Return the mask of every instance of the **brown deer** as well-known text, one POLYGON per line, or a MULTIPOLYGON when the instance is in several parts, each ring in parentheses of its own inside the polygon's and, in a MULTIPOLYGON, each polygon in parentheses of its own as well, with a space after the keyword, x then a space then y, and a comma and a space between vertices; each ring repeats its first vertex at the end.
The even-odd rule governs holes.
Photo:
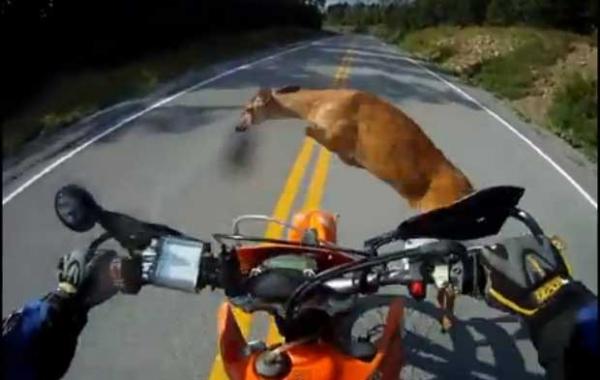
POLYGON ((370 93, 352 89, 302 89, 297 86, 288 86, 278 90, 261 89, 245 106, 237 131, 245 131, 249 127, 271 119, 295 118, 307 120, 306 134, 337 155, 346 164, 365 169, 381 180, 389 184, 414 208, 422 212, 448 205, 472 192, 472 185, 465 175, 448 160, 411 118, 388 102, 370 93))

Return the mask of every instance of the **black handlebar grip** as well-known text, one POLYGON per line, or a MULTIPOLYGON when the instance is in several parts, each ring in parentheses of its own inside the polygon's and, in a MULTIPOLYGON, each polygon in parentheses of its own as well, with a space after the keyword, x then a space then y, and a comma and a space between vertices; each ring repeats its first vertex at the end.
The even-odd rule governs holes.
POLYGON ((118 257, 113 260, 110 265, 110 273, 114 284, 122 293, 129 294, 138 294, 143 284, 142 269, 142 258, 139 256, 135 256, 130 258, 122 258, 118 257))
POLYGON ((206 286, 210 286, 213 289, 222 287, 222 280, 221 267, 219 259, 211 256, 202 256, 201 270, 199 271, 197 283, 197 289, 199 290, 206 286))
POLYGON ((466 259, 462 260, 463 266, 461 293, 462 294, 477 298, 480 298, 484 295, 487 278, 484 268, 479 258, 480 250, 471 250, 467 252, 466 259))
POLYGON ((221 269, 221 276, 220 282, 227 297, 236 297, 244 294, 242 283, 242 276, 238 258, 236 252, 232 250, 223 249, 223 251, 219 257, 219 265, 221 269))

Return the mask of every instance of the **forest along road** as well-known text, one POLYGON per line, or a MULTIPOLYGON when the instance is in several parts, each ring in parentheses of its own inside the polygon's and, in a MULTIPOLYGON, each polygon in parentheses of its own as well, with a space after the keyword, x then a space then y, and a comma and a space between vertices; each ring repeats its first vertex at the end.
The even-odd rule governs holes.
MULTIPOLYGON (((339 36, 304 45, 228 72, 133 117, 128 123, 53 166, 51 161, 31 172, 3 188, 3 314, 56 286, 55 270, 58 257, 74 248, 84 246, 97 232, 79 235, 65 229, 54 216, 53 197, 59 186, 72 181, 87 186, 108 209, 126 212, 141 219, 164 223, 206 240, 212 233, 229 231, 232 218, 243 213, 273 214, 288 219, 292 210, 317 206, 340 214, 339 237, 342 245, 360 247, 364 239, 393 227, 413 213, 391 188, 362 170, 349 167, 303 136, 304 123, 288 120, 267 122, 250 133, 253 148, 238 168, 227 164, 235 138, 233 130, 242 106, 260 86, 273 87, 295 84, 307 87, 330 87, 333 83, 369 91, 392 101, 415 119, 443 152, 470 177, 477 188, 506 184, 521 186, 527 189, 520 206, 532 213, 550 234, 558 234, 566 244, 574 274, 597 293, 597 196, 596 181, 571 158, 577 156, 571 149, 518 121, 514 114, 484 92, 460 86, 453 88, 401 53, 371 37, 339 36)), ((66 379, 218 379, 224 377, 216 349, 216 311, 224 295, 206 290, 197 296, 157 288, 144 288, 138 296, 117 296, 93 310, 66 379)), ((436 314, 430 300, 415 306, 422 315, 408 322, 407 347, 411 364, 406 377, 501 378, 539 378, 541 371, 531 344, 514 319, 472 300, 459 298, 456 312, 461 321, 448 335, 442 335, 433 319, 436 314)), ((257 319, 252 326, 253 335, 265 335, 265 322, 257 319)), ((503 233, 521 232, 510 223, 503 233)), ((249 320, 243 320, 244 328, 251 329, 249 320)), ((277 237, 278 229, 265 232, 277 237)))

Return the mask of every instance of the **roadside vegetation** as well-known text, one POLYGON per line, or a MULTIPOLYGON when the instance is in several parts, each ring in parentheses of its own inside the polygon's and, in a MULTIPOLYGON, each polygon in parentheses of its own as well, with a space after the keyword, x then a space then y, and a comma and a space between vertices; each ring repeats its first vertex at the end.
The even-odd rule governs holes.
POLYGON ((258 50, 317 36, 320 32, 321 18, 317 7, 324 1, 280 0, 231 0, 209 1, 183 0, 93 0, 85 1, 53 0, 29 0, 24 1, 3 2, 0 6, 0 22, 2 30, 8 68, 4 70, 2 105, 0 109, 3 143, 2 150, 3 158, 16 153, 29 141, 70 125, 95 112, 125 100, 148 94, 159 86, 191 70, 197 70, 220 61, 241 57, 258 50))
POLYGON ((369 5, 359 4, 352 6, 343 3, 328 8, 326 25, 342 25, 358 33, 368 32, 409 51, 419 58, 435 63, 443 70, 490 91, 511 104, 522 117, 554 132, 573 146, 581 150, 592 160, 597 161, 597 33, 596 28, 597 0, 576 2, 565 0, 466 0, 458 2, 447 0, 417 0, 412 2, 390 1, 369 5))

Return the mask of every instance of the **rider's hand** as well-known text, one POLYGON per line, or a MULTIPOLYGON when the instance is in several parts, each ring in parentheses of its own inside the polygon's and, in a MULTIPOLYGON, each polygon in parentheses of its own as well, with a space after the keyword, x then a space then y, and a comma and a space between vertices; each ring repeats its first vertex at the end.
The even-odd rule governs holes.
MULTIPOLYGON (((537 349, 539 362, 546 370, 546 377, 552 379, 568 378, 568 374, 573 372, 569 363, 579 362, 577 357, 582 355, 572 348, 574 337, 582 333, 577 331, 578 321, 581 310, 595 301, 595 296, 582 284, 572 279, 570 270, 560 252, 547 237, 524 236, 505 240, 499 245, 484 247, 482 257, 483 265, 487 274, 487 282, 485 290, 486 299, 489 304, 522 316, 533 343, 537 349)), ((583 355, 580 360, 585 363, 587 356, 583 355)))
POLYGON ((60 258, 58 265, 58 273, 59 291, 73 295, 85 309, 89 309, 107 300, 117 293, 118 289, 114 284, 110 274, 110 263, 116 256, 116 252, 108 250, 98 251, 92 258, 86 257, 86 252, 81 250, 76 250, 60 258))
POLYGON ((570 272, 567 265, 560 252, 548 238, 544 236, 535 237, 530 235, 503 240, 500 244, 483 247, 481 256, 487 277, 485 292, 486 300, 491 305, 525 317, 532 317, 558 295, 563 287, 571 282, 570 272))

